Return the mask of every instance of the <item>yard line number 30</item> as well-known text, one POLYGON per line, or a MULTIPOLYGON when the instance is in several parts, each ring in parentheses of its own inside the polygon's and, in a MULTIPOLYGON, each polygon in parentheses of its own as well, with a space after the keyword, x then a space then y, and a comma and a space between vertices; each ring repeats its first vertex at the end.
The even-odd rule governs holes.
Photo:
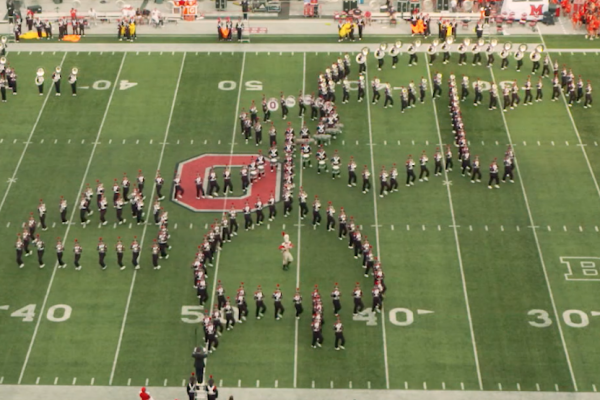
MULTIPOLYGON (((69 305, 61 304, 57 304, 48 308, 46 315, 47 319, 52 322, 65 322, 71 317, 72 309, 69 305)), ((11 313, 10 317, 21 318, 23 322, 33 322, 35 318, 36 304, 29 304, 11 313)), ((0 310, 9 310, 11 306, 5 305, 0 306, 0 310)))
MULTIPOLYGON (((577 310, 571 309, 572 310, 567 310, 562 313, 562 319, 567 326, 574 328, 582 328, 587 327, 590 323, 589 315, 593 316, 600 316, 600 312, 596 311, 591 311, 589 314, 581 310, 577 310)), ((538 309, 533 309, 526 314, 535 318, 528 321, 531 326, 538 328, 545 328, 551 326, 553 322, 552 318, 546 310, 538 309)))

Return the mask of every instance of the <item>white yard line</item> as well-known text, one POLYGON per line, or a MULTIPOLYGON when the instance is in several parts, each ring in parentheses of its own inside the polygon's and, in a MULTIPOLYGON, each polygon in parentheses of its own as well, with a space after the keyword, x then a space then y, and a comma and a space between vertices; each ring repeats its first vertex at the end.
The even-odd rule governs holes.
MULTIPOLYGON (((463 292, 469 325, 470 332, 478 381, 480 390, 483 390, 482 374, 480 369, 478 353, 472 318, 465 274, 462 258, 462 254, 457 225, 453 204, 451 188, 451 184, 446 184, 447 193, 452 221, 452 226, 455 240, 457 255, 461 276, 463 292)), ((443 153, 444 146, 437 112, 436 102, 432 96, 431 101, 433 108, 440 149, 443 153)), ((431 72, 429 66, 428 61, 425 57, 424 61, 426 66, 430 89, 430 94, 433 94, 432 79, 431 72)), ((443 167, 445 180, 449 181, 447 170, 443 167)))
MULTIPOLYGON (((49 89, 48 89, 40 110, 30 133, 24 147, 16 166, 12 176, 8 181, 8 185, 0 203, 0 211, 2 210, 6 201, 8 195, 12 186, 12 184, 16 182, 16 177, 27 150, 30 144, 31 144, 31 140, 35 132, 44 110, 49 98, 53 92, 53 87, 52 83, 49 89)), ((67 53, 65 52, 63 57, 60 63, 61 69, 65 60, 67 53)))
MULTIPOLYGON (((560 315, 558 313, 550 281, 539 241, 536 229, 532 229, 533 234, 548 291, 556 323, 559 333, 569 370, 575 392, 578 391, 577 383, 571 362, 565 338, 563 332, 560 315)), ((519 181, 522 191, 528 215, 530 222, 530 226, 536 226, 533 217, 529 203, 528 198, 524 184, 523 169, 519 168, 520 179, 516 179, 519 181)), ((505 115, 501 108, 499 108, 509 143, 512 147, 513 143, 505 115)), ((492 80, 495 84, 496 81, 493 69, 490 69, 492 80)), ((518 166, 518 160, 515 153, 515 160, 518 166)))
MULTIPOLYGON (((109 385, 112 385, 116 369, 121 346, 130 306, 138 270, 134 269, 124 314, 114 358, 109 381, 109 385)), ((174 93, 171 107, 163 140, 163 143, 159 157, 157 171, 160 170, 164 156, 167 140, 170 132, 170 128, 175 107, 179 88, 187 53, 184 53, 182 59, 179 73, 174 93)), ((144 225, 140 241, 141 246, 140 251, 140 258, 143 251, 144 241, 148 226, 152 223, 147 222, 150 217, 150 213, 148 211, 144 225)), ((154 182, 148 205, 153 205, 154 196, 156 191, 156 182, 154 182)))
MULTIPOLYGON (((299 323, 299 320, 295 319, 294 349, 294 359, 293 382, 293 388, 297 388, 298 360, 299 323)), ((301 253, 300 249, 301 245, 301 223, 300 212, 298 212, 298 218, 297 243, 296 247, 297 251, 296 284, 296 288, 300 288, 300 281, 301 253)), ((306 53, 303 54, 303 70, 302 93, 304 96, 306 88, 306 53)), ((300 165, 299 172, 299 187, 302 187, 303 183, 303 170, 302 165, 300 165)), ((304 120, 304 115, 301 120, 303 126, 304 120)))
MULTIPOLYGON (((124 53, 123 57, 114 82, 102 120, 97 133, 95 142, 92 149, 80 186, 74 201, 71 206, 72 208, 72 212, 63 239, 63 243, 67 244, 67 240, 70 229, 73 224, 73 220, 78 209, 78 203, 80 195, 83 191, 86 181, 100 137, 102 133, 103 129, 112 101, 127 54, 128 53, 124 53)), ((21 384, 35 341, 45 309, 58 267, 58 262, 56 262, 46 291, 35 327, 18 380, 18 384, 21 384)))
MULTIPOLYGON (((369 144, 371 163, 371 171, 374 183, 377 179, 377 176, 375 168, 375 160, 373 146, 374 145, 373 140, 371 114, 371 107, 369 97, 369 87, 365 92, 365 100, 367 107, 367 113, 369 137, 369 144)), ((390 389, 390 384, 388 360, 387 344, 385 320, 386 320, 384 307, 382 303, 381 308, 381 319, 382 333, 383 349, 385 373, 386 385, 386 389, 390 389)), ((381 255, 378 215, 377 196, 377 189, 375 183, 371 189, 373 197, 374 207, 374 214, 375 230, 377 253, 377 257, 382 262, 381 255)), ((369 72, 365 71, 365 78, 366 82, 369 82, 368 73, 369 72)))
MULTIPOLYGON (((243 85, 243 81, 246 59, 246 53, 244 50, 243 54, 240 75, 236 105, 234 112, 234 122, 232 132, 230 152, 229 156, 230 158, 228 164, 231 164, 231 160, 233 156, 236 136, 236 132, 242 92, 243 85)), ((219 251, 215 260, 214 275, 211 296, 211 302, 208 314, 210 315, 214 307, 214 303, 217 283, 218 283, 218 275, 221 251, 219 251)), ((224 211, 226 208, 228 193, 224 193, 223 204, 224 211)), ((208 365, 208 356, 205 360, 205 371, 207 371, 208 365)), ((204 376, 206 377, 207 373, 205 372, 204 376)))
MULTIPOLYGON (((586 151, 571 111, 569 107, 565 96, 564 91, 561 90, 561 95, 572 125, 578 140, 593 181, 597 192, 600 197, 600 187, 597 180, 590 161, 586 151)), ((538 32, 540 36, 540 40, 542 41, 544 48, 546 48, 545 42, 541 33, 538 28, 538 32)), ((550 65, 553 65, 551 58, 550 59, 550 65)))

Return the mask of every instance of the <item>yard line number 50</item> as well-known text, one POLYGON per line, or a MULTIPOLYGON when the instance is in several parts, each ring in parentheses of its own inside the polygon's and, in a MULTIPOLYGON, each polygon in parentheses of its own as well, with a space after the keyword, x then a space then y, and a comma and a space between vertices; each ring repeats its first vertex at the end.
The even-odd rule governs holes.
MULTIPOLYGON (((61 304, 57 304, 49 307, 46 313, 46 317, 49 321, 54 322, 63 322, 67 321, 70 317, 72 313, 72 309, 69 305, 61 304)), ((34 322, 35 316, 36 304, 29 304, 11 313, 10 317, 21 318, 23 322, 34 322)), ((11 306, 5 305, 0 306, 0 310, 9 310, 11 306)))
MULTIPOLYGON (((581 310, 577 310, 571 309, 572 310, 567 310, 562 313, 562 319, 567 326, 574 328, 582 328, 587 327, 590 323, 590 315, 593 317, 600 316, 600 312, 596 311, 591 311, 589 314, 581 310)), ((535 318, 528 321, 531 326, 538 328, 545 328, 551 326, 553 322, 549 314, 546 310, 538 309, 533 309, 526 314, 535 318)))

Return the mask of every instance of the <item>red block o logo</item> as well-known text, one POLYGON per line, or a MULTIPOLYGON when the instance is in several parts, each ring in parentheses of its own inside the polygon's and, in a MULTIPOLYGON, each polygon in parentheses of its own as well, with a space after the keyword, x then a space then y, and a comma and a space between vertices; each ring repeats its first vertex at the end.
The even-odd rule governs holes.
MULTIPOLYGON (((258 155, 254 154, 232 155, 214 154, 205 154, 179 163, 177 169, 181 182, 181 186, 184 190, 183 198, 174 198, 173 201, 195 212, 222 212, 230 210, 233 203, 236 210, 242 210, 247 200, 253 208, 257 196, 259 195, 264 205, 268 200, 272 192, 278 202, 280 198, 281 174, 279 168, 271 173, 268 165, 265 166, 265 175, 261 180, 256 180, 249 188, 247 194, 240 196, 232 195, 224 196, 221 192, 218 197, 196 199, 195 179, 198 173, 201 175, 205 192, 207 189, 208 175, 211 168, 228 166, 232 168, 246 166, 258 155)), ((232 170, 232 182, 234 189, 234 193, 241 193, 241 177, 232 170)), ((218 176, 219 186, 223 187, 222 176, 218 176)))

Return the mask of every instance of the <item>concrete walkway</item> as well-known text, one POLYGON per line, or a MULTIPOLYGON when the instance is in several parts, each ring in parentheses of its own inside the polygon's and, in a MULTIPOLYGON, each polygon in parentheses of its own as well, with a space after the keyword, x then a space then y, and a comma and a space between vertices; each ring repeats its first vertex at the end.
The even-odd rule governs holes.
MULTIPOLYGON (((219 388, 219 399, 226 400, 231 396, 236 400, 413 400, 596 400, 600 399, 600 394, 594 393, 518 392, 460 391, 371 390, 353 389, 265 389, 243 388, 219 388)), ((29 400, 33 399, 52 400, 138 400, 139 387, 73 386, 30 386, 0 385, 0 400, 29 400)), ((185 387, 147 387, 148 391, 155 400, 187 399, 185 387)))

